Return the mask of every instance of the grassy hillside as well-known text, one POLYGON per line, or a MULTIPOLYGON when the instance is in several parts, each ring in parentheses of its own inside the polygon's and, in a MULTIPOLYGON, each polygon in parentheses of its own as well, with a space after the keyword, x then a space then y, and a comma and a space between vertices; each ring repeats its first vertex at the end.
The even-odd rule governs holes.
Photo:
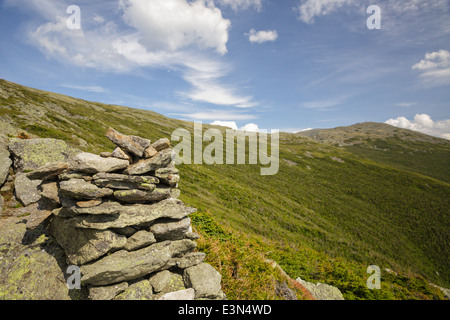
POLYGON ((450 141, 430 136, 414 131, 397 128, 386 124, 378 123, 361 123, 345 127, 341 127, 330 129, 316 129, 298 133, 297 135, 305 136, 324 143, 340 146, 344 146, 348 150, 363 157, 369 158, 375 161, 393 166, 400 169, 419 173, 450 183, 450 141))
MULTIPOLYGON (((274 286, 275 274, 263 259, 269 258, 278 262, 292 278, 300 277, 305 280, 325 282, 339 287, 348 299, 407 299, 444 298, 440 291, 428 285, 428 280, 449 288, 450 280, 448 253, 450 224, 449 213, 450 185, 444 177, 439 180, 418 173, 407 171, 382 159, 368 160, 366 154, 360 155, 345 148, 320 142, 294 134, 280 134, 280 170, 275 176, 261 176, 259 165, 180 165, 182 201, 199 209, 193 216, 193 224, 202 236, 199 242, 200 250, 207 253, 208 260, 223 274, 225 291, 230 299, 273 299, 278 297, 274 286), (373 264, 393 270, 398 274, 382 272, 382 290, 369 291, 365 286, 367 266, 373 264)), ((192 132, 194 124, 167 118, 150 111, 90 102, 28 88, 0 80, 0 132, 5 137, 24 135, 59 138, 83 150, 92 152, 111 151, 114 145, 104 136, 109 126, 125 133, 143 136, 153 140, 169 136, 177 128, 184 128, 192 132)), ((444 155, 450 151, 449 145, 439 145, 444 155)), ((296 288, 299 298, 307 298, 300 288, 296 288)), ((434 148, 433 142, 421 142, 434 148)), ((204 125, 204 131, 211 126, 204 125)))

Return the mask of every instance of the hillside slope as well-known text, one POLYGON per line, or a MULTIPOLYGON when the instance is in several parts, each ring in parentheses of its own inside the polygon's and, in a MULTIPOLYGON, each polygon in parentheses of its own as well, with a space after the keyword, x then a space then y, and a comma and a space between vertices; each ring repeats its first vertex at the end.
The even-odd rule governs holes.
POLYGON ((339 127, 331 129, 315 129, 297 133, 297 135, 308 137, 317 141, 333 145, 342 146, 346 149, 354 153, 381 163, 385 163, 400 169, 420 173, 450 183, 450 141, 409 130, 395 127, 381 123, 366 122, 344 127, 339 127))
MULTIPOLYGON (((193 216, 193 223, 206 240, 201 250, 214 257, 229 286, 227 296, 239 298, 256 298, 242 290, 253 290, 233 270, 246 270, 248 278, 256 280, 262 269, 261 265, 250 264, 262 257, 274 259, 294 278, 325 282, 338 286, 347 298, 412 298, 404 290, 431 292, 425 280, 412 280, 411 273, 421 275, 441 286, 450 286, 450 264, 448 258, 450 221, 449 214, 450 185, 444 178, 440 180, 403 170, 379 159, 375 162, 341 147, 327 144, 294 134, 280 134, 280 170, 275 176, 261 176, 259 165, 180 165, 182 198, 186 204, 198 208, 198 213, 193 216), (387 285, 379 293, 365 289, 366 267, 373 264, 394 270, 404 277, 390 279, 388 273, 383 279, 387 285), (248 261, 251 252, 259 256, 248 261)), ((114 147, 104 134, 109 126, 128 134, 143 136, 153 140, 162 137, 170 138, 176 127, 194 131, 192 123, 167 118, 154 112, 85 101, 57 94, 40 91, 0 80, 0 129, 3 139, 19 135, 59 138, 83 150, 92 152, 111 151, 114 147)), ((443 153, 449 153, 449 144, 442 144, 443 153)), ((212 126, 203 125, 204 131, 212 126)))

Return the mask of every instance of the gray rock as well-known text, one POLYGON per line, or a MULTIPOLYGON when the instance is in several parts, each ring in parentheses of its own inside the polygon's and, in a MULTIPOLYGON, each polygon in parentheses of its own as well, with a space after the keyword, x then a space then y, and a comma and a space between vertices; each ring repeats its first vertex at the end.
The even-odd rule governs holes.
POLYGON ((144 183, 146 184, 140 184, 138 187, 139 190, 143 190, 147 191, 152 192, 156 190, 156 185, 154 184, 150 184, 144 183))
POLYGON ((140 185, 136 183, 124 181, 112 181, 104 179, 100 179, 92 181, 94 184, 99 187, 107 187, 105 188, 124 190, 138 189, 140 185))
POLYGON ((152 276, 149 280, 152 286, 155 293, 158 293, 162 291, 166 286, 169 282, 171 278, 171 272, 167 270, 162 270, 164 271, 159 272, 152 276))
POLYGON ((138 184, 157 184, 159 183, 159 179, 153 176, 136 176, 123 174, 113 173, 99 173, 93 176, 94 182, 99 181, 101 181, 101 183, 110 182, 128 182, 138 184))
POLYGON ((61 196, 66 197, 78 199, 82 200, 83 199, 89 200, 96 199, 111 195, 114 192, 110 189, 106 188, 99 188, 93 184, 81 179, 71 179, 67 181, 60 181, 60 192, 61 196))
POLYGON ((116 147, 111 154, 111 156, 120 159, 127 160, 131 163, 133 159, 132 158, 129 154, 124 151, 119 147, 116 147))
POLYGON ((119 234, 121 234, 127 236, 128 238, 135 234, 138 230, 130 226, 122 228, 116 228, 110 229, 119 234))
POLYGON ((158 140, 151 145, 156 151, 160 151, 164 149, 166 149, 170 147, 170 140, 166 138, 163 138, 158 140))
POLYGON ((176 266, 182 269, 188 268, 199 264, 203 262, 206 256, 206 254, 202 252, 192 252, 182 257, 177 260, 176 261, 176 266))
POLYGON ((40 209, 38 204, 34 203, 28 207, 26 207, 30 209, 29 213, 30 213, 26 218, 27 222, 26 223, 26 229, 29 230, 33 230, 45 222, 52 215, 52 211, 43 209, 40 209))
MULTIPOLYGON (((175 272, 170 272, 169 270, 169 280, 164 283, 159 283, 160 287, 159 287, 157 292, 155 289, 154 299, 157 299, 166 294, 172 292, 174 292, 187 289, 184 282, 182 274, 175 272)), ((149 282, 151 279, 150 277, 149 282)))
POLYGON ((145 149, 151 145, 151 141, 140 137, 122 134, 113 128, 109 128, 105 136, 117 146, 139 157, 142 157, 145 149))
POLYGON ((157 188, 156 189, 156 185, 154 191, 141 190, 137 189, 127 190, 120 190, 114 192, 114 197, 119 200, 124 202, 131 203, 145 203, 163 200, 170 197, 170 190, 157 188))
POLYGON ((151 146, 149 146, 149 147, 145 149, 144 154, 144 158, 148 158, 152 157, 157 154, 158 151, 151 146))
POLYGON ((43 182, 40 180, 31 180, 27 177, 25 173, 20 172, 16 174, 15 183, 15 194, 17 198, 24 206, 28 206, 28 205, 39 201, 42 198, 38 189, 39 185, 43 182))
POLYGON ((28 139, 24 140, 20 139, 13 139, 10 143, 8 147, 13 156, 15 171, 22 171, 26 172, 35 170, 49 163, 56 162, 68 162, 70 158, 81 151, 68 145, 65 141, 47 138, 45 139, 28 139))
POLYGON ((184 238, 185 234, 189 231, 191 222, 190 218, 183 218, 185 219, 177 220, 173 221, 173 220, 164 219, 155 223, 155 224, 150 227, 150 230, 158 240, 179 240, 184 238))
POLYGON ((186 289, 167 293, 157 299, 159 300, 194 300, 195 298, 195 290, 191 288, 186 289))
POLYGON ((196 240, 200 238, 199 234, 196 233, 191 231, 189 231, 185 234, 185 238, 193 240, 196 240))
POLYGON ((91 208, 99 205, 103 203, 104 202, 100 199, 94 199, 96 200, 80 201, 76 202, 76 206, 80 208, 91 208))
POLYGON ((27 173, 27 176, 29 179, 48 180, 52 179, 65 172, 69 170, 69 163, 65 162, 54 162, 52 163, 48 163, 45 165, 31 172, 27 173))
POLYGON ((99 206, 91 208, 77 208, 73 210, 81 216, 76 216, 71 219, 77 228, 89 228, 103 230, 110 228, 123 228, 129 226, 134 226, 152 222, 159 218, 182 219, 188 215, 196 211, 196 209, 185 206, 182 201, 169 199, 158 202, 152 205, 139 204, 129 205, 121 205, 117 203, 104 203, 99 206))
POLYGON ((92 286, 88 288, 89 292, 89 299, 92 300, 111 300, 113 299, 118 295, 124 292, 129 286, 127 282, 122 282, 122 283, 111 285, 110 286, 92 287, 92 286))
POLYGON ((125 169, 129 165, 129 161, 116 158, 112 157, 108 158, 104 158, 98 155, 82 152, 73 157, 70 163, 72 171, 77 171, 94 174, 101 172, 111 172, 120 170, 125 169))
POLYGON ((8 176, 10 167, 11 167, 12 163, 9 152, 3 144, 0 144, 0 186, 2 186, 5 182, 8 176))
POLYGON ((4 203, 4 199, 0 194, 0 219, 2 215, 1 216, 3 209, 4 203))
POLYGON ((54 217, 50 226, 50 232, 65 251, 68 259, 71 264, 80 265, 88 263, 101 257, 109 252, 123 248, 127 241, 126 237, 115 233, 109 230, 102 231, 91 229, 76 229, 70 220, 58 217, 54 217))
POLYGON ((45 226, 42 225, 32 231, 26 230, 26 225, 22 222, 23 218, 9 217, 10 218, 0 220, 0 237, 1 241, 0 248, 1 253, 0 266, 0 296, 2 300, 59 300, 82 299, 86 297, 78 294, 83 290, 69 290, 67 286, 65 278, 66 258, 63 249, 51 238, 46 235, 45 226))
POLYGON ((316 284, 302 280, 299 276, 296 280, 298 282, 306 288, 316 300, 344 300, 344 298, 342 294, 339 289, 330 285, 319 283, 316 284))
POLYGON ((172 156, 173 158, 172 150, 166 149, 159 152, 151 158, 141 160, 134 164, 129 165, 125 171, 124 169, 124 174, 135 175, 139 175, 154 171, 160 168, 166 167, 168 165, 172 162, 172 156))
POLYGON ((84 285, 90 284, 93 285, 105 285, 135 279, 151 273, 167 269, 173 265, 172 259, 185 254, 194 250, 196 246, 195 242, 188 240, 181 240, 177 241, 166 241, 157 243, 143 249, 130 252, 123 250, 115 252, 95 262, 85 265, 80 268, 83 276, 81 280, 84 285))
POLYGON ((63 181, 63 180, 78 179, 85 179, 83 180, 88 181, 92 180, 92 178, 90 174, 83 172, 69 171, 71 172, 66 172, 59 175, 58 176, 58 180, 63 181))
POLYGON ((175 187, 180 180, 179 171, 178 169, 174 168, 160 168, 155 171, 155 176, 163 183, 168 185, 172 187, 175 187))
POLYGON ((223 294, 221 290, 221 277, 220 273, 215 270, 212 266, 206 263, 202 263, 195 266, 190 267, 185 269, 183 275, 186 286, 195 289, 195 298, 197 299, 201 298, 214 299, 222 298, 223 294))
POLYGON ((110 157, 112 156, 112 152, 108 152, 104 151, 106 152, 102 152, 101 151, 100 156, 105 158, 110 157))
POLYGON ((140 231, 135 232, 132 236, 128 238, 125 246, 124 247, 125 250, 130 251, 136 250, 150 245, 154 243, 156 243, 156 239, 152 233, 144 230, 140 230, 140 231))
POLYGON ((63 207, 58 215, 62 217, 69 218, 74 217, 78 215, 114 215, 110 217, 103 217, 106 219, 112 220, 116 219, 119 214, 124 210, 129 208, 123 208, 123 206, 116 202, 107 201, 103 202, 96 206, 78 206, 76 202, 74 200, 62 197, 61 200, 63 207))
POLYGON ((138 281, 131 284, 124 292, 117 296, 114 300, 152 300, 153 296, 153 290, 151 285, 149 281, 144 279, 145 280, 138 281))
POLYGON ((296 293, 291 289, 290 289, 285 281, 281 282, 277 281, 276 286, 276 291, 277 295, 285 299, 286 300, 298 300, 297 297, 296 293))
POLYGON ((58 193, 59 190, 57 182, 45 182, 41 184, 39 188, 41 197, 45 199, 52 204, 56 206, 61 205, 58 193))

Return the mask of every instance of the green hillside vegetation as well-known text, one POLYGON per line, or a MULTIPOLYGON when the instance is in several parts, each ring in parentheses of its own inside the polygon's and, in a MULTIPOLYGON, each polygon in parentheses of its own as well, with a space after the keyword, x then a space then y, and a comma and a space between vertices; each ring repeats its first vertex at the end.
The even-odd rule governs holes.
POLYGON ((378 123, 362 123, 344 127, 340 127, 332 129, 318 129, 310 130, 298 133, 297 135, 308 137, 320 142, 338 146, 343 146, 348 150, 356 154, 400 169, 419 173, 450 183, 450 141, 426 135, 418 132, 397 128, 386 124, 378 123))
MULTIPOLYGON (((192 215, 193 225, 200 234, 199 250, 207 253, 207 260, 220 271, 223 277, 224 291, 229 299, 277 299, 274 279, 282 280, 264 260, 268 258, 277 261, 292 279, 299 277, 308 281, 325 283, 337 286, 347 299, 444 299, 441 291, 429 285, 429 281, 444 287, 450 287, 449 261, 448 256, 450 222, 449 215, 450 184, 445 176, 448 168, 442 160, 442 170, 435 166, 428 177, 425 169, 420 171, 422 158, 414 162, 414 171, 405 164, 394 162, 397 156, 377 157, 345 147, 339 147, 339 143, 323 143, 298 135, 281 133, 280 138, 280 166, 278 174, 271 176, 260 176, 260 165, 177 165, 181 173, 181 199, 188 205, 198 208, 198 212, 192 215), (370 290, 366 288, 367 267, 374 264, 382 268, 382 290, 370 290), (384 272, 385 267, 397 273, 384 272)), ((193 131, 193 123, 171 119, 150 111, 90 102, 24 87, 5 81, 0 81, 0 133, 9 137, 24 135, 62 139, 83 150, 91 152, 111 151, 114 146, 104 135, 109 126, 124 133, 143 136, 153 140, 163 137, 171 138, 172 133, 177 127, 193 131)), ((449 144, 422 141, 420 146, 442 150, 436 157, 449 154, 449 144)), ((309 297, 294 283, 289 283, 301 300, 309 297)), ((415 159, 415 153, 408 156, 408 162, 415 159)), ((434 159, 433 153, 427 153, 427 157, 434 159)), ((224 133, 226 128, 216 127, 224 133)), ((213 127, 205 124, 204 130, 213 127)))

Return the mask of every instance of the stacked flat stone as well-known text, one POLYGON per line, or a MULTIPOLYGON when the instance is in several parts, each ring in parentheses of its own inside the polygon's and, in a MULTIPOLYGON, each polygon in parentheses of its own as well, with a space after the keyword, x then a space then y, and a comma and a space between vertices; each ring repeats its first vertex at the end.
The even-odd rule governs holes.
POLYGON ((66 172, 59 174, 59 199, 62 207, 54 210, 54 216, 50 225, 50 232, 65 251, 68 265, 80 266, 82 285, 87 286, 90 298, 95 300, 118 299, 221 299, 225 296, 221 290, 221 276, 212 266, 203 262, 206 254, 194 251, 198 235, 192 232, 190 214, 196 211, 177 199, 180 193, 178 189, 179 173, 174 164, 174 155, 168 139, 160 139, 152 144, 150 140, 135 136, 125 135, 111 128, 105 134, 117 147, 112 151, 96 155, 89 153, 80 153, 73 157, 66 172))

